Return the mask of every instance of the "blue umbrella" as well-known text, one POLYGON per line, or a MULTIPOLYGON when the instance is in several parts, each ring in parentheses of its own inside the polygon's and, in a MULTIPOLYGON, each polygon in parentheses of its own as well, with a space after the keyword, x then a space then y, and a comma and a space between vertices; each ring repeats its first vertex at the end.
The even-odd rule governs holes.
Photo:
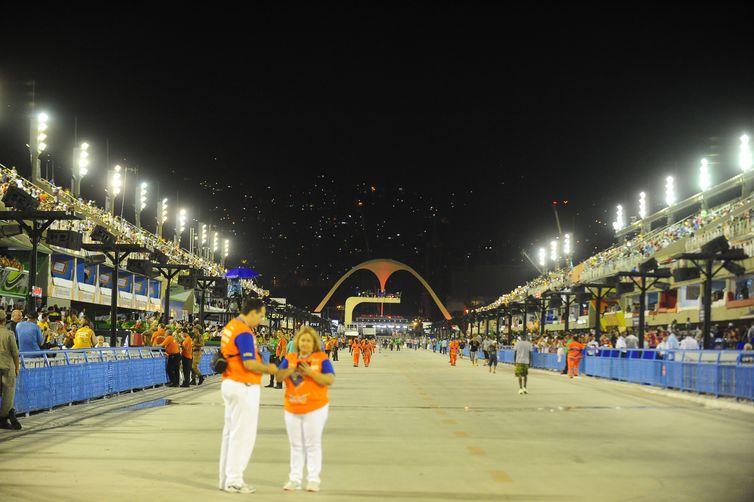
POLYGON ((261 275, 261 274, 249 268, 242 267, 234 269, 228 271, 225 276, 226 278, 235 279, 253 279, 261 275))

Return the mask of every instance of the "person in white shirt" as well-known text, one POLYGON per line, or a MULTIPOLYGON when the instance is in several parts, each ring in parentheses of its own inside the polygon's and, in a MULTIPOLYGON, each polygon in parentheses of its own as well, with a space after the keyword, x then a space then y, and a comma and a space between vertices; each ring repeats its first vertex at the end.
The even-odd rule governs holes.
POLYGON ((687 334, 685 338, 680 342, 680 349, 685 350, 699 350, 699 345, 697 341, 691 334, 687 334))
POLYGON ((626 340, 622 333, 621 333, 617 339, 616 342, 615 348, 617 349, 621 349, 621 352, 624 353, 626 352, 627 344, 626 345, 626 340))

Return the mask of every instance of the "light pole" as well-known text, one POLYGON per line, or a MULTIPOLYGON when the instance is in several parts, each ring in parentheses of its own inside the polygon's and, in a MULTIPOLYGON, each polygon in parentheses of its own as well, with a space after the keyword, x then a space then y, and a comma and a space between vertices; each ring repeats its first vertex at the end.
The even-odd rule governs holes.
POLYGON ((222 266, 224 267, 228 256, 229 254, 229 239, 225 239, 224 242, 223 251, 223 255, 222 266))
POLYGON ((80 195, 81 180, 88 174, 88 167, 90 163, 89 156, 89 144, 85 142, 78 147, 74 148, 73 153, 74 163, 74 167, 72 171, 72 190, 74 198, 78 198, 80 195))
POLYGON ((140 218, 142 211, 146 208, 147 204, 148 186, 146 182, 140 182, 140 190, 136 192, 135 211, 135 222, 137 227, 141 227, 140 222, 140 218))
POLYGON ((186 209, 180 209, 178 215, 177 224, 175 229, 175 233, 174 242, 180 247, 181 239, 182 235, 185 229, 186 221, 187 217, 187 213, 186 209))
POLYGON ((47 133, 48 129, 48 122, 49 116, 45 113, 40 113, 33 117, 30 127, 30 150, 32 183, 37 184, 41 178, 41 163, 39 158, 42 153, 46 150, 48 137, 47 133))
POLYGON ((108 186, 109 188, 109 209, 111 210, 113 215, 115 215, 115 202, 116 198, 120 193, 123 185, 122 180, 122 174, 121 176, 122 169, 120 165, 116 165, 110 173, 108 186))
POLYGON ((212 259, 214 262, 217 252, 218 254, 219 248, 219 233, 215 230, 214 235, 212 249, 212 259))
POLYGON ((159 238, 163 237, 162 236, 163 224, 167 221, 168 211, 168 199, 164 197, 160 204, 160 211, 157 217, 157 229, 156 233, 159 238))

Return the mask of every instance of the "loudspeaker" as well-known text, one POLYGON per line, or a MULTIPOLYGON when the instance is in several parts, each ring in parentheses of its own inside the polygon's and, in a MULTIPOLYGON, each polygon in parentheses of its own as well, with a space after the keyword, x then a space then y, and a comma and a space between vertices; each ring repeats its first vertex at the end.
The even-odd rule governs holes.
POLYGON ((156 249, 151 253, 151 259, 156 262, 160 264, 167 264, 168 262, 168 258, 165 254, 160 251, 156 249))
POLYGON ((48 244, 76 251, 80 251, 82 247, 82 235, 78 232, 70 230, 48 230, 46 236, 46 241, 48 244))
POLYGON ((732 261, 725 261, 722 266, 729 272, 736 276, 742 276, 745 272, 745 267, 732 261))
POLYGON ((152 262, 149 260, 129 258, 126 269, 131 272, 146 276, 150 276, 152 273, 152 262))
POLYGON ((192 270, 189 274, 180 276, 178 278, 178 284, 186 289, 195 289, 197 281, 197 276, 196 272, 192 270))
POLYGON ((621 295, 635 291, 634 290, 634 283, 621 283, 617 285, 616 289, 617 295, 621 295))
POLYGON ((223 286, 219 286, 216 284, 213 288, 211 294, 211 296, 218 298, 226 298, 228 295, 227 286, 227 282, 223 288, 223 286))
POLYGON ((98 224, 92 231, 90 235, 91 239, 95 241, 99 242, 105 245, 110 245, 115 244, 115 236, 111 234, 108 230, 98 224))
POLYGON ((584 293, 578 293, 575 295, 575 299, 576 303, 583 304, 588 302, 591 298, 591 294, 586 292, 582 292, 584 293))
POLYGON ((5 206, 16 209, 20 211, 32 211, 38 209, 40 201, 22 189, 13 184, 10 184, 7 189, 2 199, 5 206))
POLYGON ((720 236, 716 238, 701 246, 701 252, 705 254, 716 253, 727 251, 729 248, 729 244, 727 238, 723 236, 720 236))
POLYGON ((654 258, 650 258, 650 259, 644 262, 639 265, 639 271, 643 273, 650 272, 657 269, 659 265, 658 264, 657 260, 654 258))
POLYGON ((550 308, 560 308, 562 305, 562 300, 560 295, 555 295, 550 298, 549 305, 550 308))
POLYGON ((99 254, 97 255, 90 255, 85 257, 84 260, 85 265, 96 265, 105 263, 106 259, 105 255, 99 254))
POLYGON ((672 275, 675 282, 682 282, 697 279, 700 277, 700 272, 698 268, 694 267, 678 267, 672 271, 672 275))

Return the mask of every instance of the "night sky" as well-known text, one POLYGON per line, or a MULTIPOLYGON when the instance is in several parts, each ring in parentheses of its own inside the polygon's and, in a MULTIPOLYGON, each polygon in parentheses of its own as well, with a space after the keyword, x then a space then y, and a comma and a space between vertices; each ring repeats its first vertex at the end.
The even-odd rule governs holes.
MULTIPOLYGON (((739 134, 754 131, 754 29, 742 7, 715 3, 693 6, 564 7, 541 3, 529 8, 496 7, 493 3, 460 2, 455 4, 411 3, 391 10, 369 2, 356 7, 255 3, 237 13, 181 12, 37 13, 20 13, 4 18, 0 51, 0 162, 29 176, 27 138, 31 80, 35 81, 37 106, 51 115, 51 138, 47 159, 59 184, 68 184, 76 118, 79 138, 92 144, 93 166, 81 189, 85 197, 104 201, 107 139, 110 162, 139 168, 142 177, 198 220, 218 223, 232 236, 231 266, 243 261, 263 273, 262 284, 299 305, 314 307, 336 279, 353 265, 371 258, 394 258, 415 267, 449 302, 462 306, 478 295, 490 300, 537 273, 521 256, 522 248, 533 254, 557 234, 551 203, 558 200, 563 230, 574 233, 576 261, 610 244, 614 205, 621 202, 633 216, 638 192, 645 189, 653 209, 660 209, 665 175, 675 175, 681 198, 693 193, 699 157, 708 156, 717 182, 736 174, 734 157, 739 134)), ((398 275, 388 289, 404 291, 404 305, 392 311, 438 316, 414 282, 398 275)), ((375 289, 374 280, 360 274, 345 285, 340 300, 357 287, 375 289)), ((154 226, 155 197, 141 219, 154 226)))

